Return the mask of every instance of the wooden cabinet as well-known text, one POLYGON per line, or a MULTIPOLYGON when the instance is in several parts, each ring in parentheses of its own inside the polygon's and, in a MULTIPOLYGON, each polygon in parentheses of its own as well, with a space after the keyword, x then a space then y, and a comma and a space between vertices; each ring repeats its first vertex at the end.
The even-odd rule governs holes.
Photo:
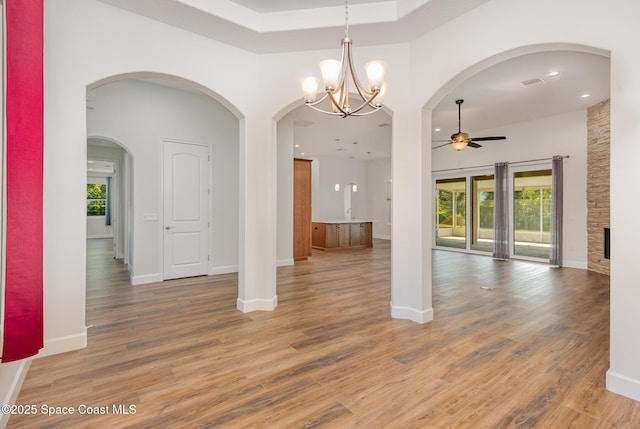
POLYGON ((313 222, 312 227, 312 248, 323 250, 341 249, 353 247, 372 247, 372 222, 355 222, 335 223, 313 222))
POLYGON ((293 238, 293 253, 294 261, 306 260, 311 254, 312 233, 311 226, 311 191, 312 187, 311 183, 311 160, 294 159, 294 176, 293 180, 294 184, 293 203, 294 207, 293 220, 294 225, 293 238))
POLYGON ((350 223, 350 234, 351 246, 358 245, 372 245, 372 222, 362 222, 360 223, 350 223))

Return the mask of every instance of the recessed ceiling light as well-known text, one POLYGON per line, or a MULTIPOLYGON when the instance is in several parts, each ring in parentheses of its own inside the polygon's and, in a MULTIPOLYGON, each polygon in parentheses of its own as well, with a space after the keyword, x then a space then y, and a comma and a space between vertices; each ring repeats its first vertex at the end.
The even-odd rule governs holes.
POLYGON ((297 148, 301 146, 298 144, 293 145, 297 148))
POLYGON ((584 99, 587 98, 588 98, 592 95, 589 93, 583 93, 580 97, 584 99))
POLYGON ((435 132, 439 132, 442 130, 439 128, 435 128, 435 132))
POLYGON ((301 155, 305 155, 305 153, 303 152, 301 152, 301 155))
POLYGON ((546 75, 549 77, 557 77, 560 73, 559 71, 555 71, 555 70, 550 72, 546 75))

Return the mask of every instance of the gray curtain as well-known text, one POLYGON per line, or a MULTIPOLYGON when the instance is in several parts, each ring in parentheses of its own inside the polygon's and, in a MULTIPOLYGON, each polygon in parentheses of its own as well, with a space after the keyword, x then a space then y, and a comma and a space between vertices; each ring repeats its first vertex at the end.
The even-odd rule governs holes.
POLYGON ((105 208, 105 225, 110 227, 111 223, 111 177, 106 177, 106 185, 105 208))
POLYGON ((509 226, 508 194, 509 196, 508 175, 508 162, 495 163, 494 220, 494 246, 493 257, 497 259, 509 260, 509 238, 508 236, 509 226))
POLYGON ((552 160, 552 187, 551 218, 551 233, 550 264, 558 266, 562 266, 563 260, 562 249, 563 245, 562 241, 563 231, 563 156, 554 156, 552 160))

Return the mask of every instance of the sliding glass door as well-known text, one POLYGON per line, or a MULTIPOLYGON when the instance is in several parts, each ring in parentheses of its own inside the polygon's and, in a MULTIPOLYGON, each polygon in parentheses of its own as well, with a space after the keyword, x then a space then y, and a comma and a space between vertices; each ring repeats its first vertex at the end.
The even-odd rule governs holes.
POLYGON ((472 193, 471 198, 472 218, 471 222, 472 226, 471 231, 471 249, 475 251, 487 252, 489 253, 493 252, 493 232, 494 224, 493 220, 494 212, 494 175, 472 176, 471 179, 472 193))
POLYGON ((462 249, 466 249, 466 178, 457 178, 453 179, 442 179, 436 181, 436 245, 438 246, 462 249))
MULTIPOLYGON (((485 169, 453 178, 435 179, 435 245, 439 248, 456 249, 467 252, 492 254, 494 250, 494 241, 495 177, 492 170, 485 169)), ((509 221, 503 236, 509 238, 508 257, 544 261, 550 259, 550 250, 552 215, 552 171, 547 163, 534 166, 520 166, 509 171, 508 192, 509 221)))
POLYGON ((513 255, 531 258, 549 259, 550 253, 551 215, 552 175, 551 170, 538 170, 534 171, 526 171, 514 172, 513 179, 513 202, 512 206, 513 218, 513 255))

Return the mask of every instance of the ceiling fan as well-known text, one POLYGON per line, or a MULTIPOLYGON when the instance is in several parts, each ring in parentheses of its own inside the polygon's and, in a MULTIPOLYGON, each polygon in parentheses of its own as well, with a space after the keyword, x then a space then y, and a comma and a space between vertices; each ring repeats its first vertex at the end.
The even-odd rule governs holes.
POLYGON ((449 145, 456 151, 461 151, 467 147, 478 148, 483 146, 475 142, 480 141, 505 140, 506 136, 480 137, 469 137, 468 133, 461 132, 461 104, 465 101, 462 99, 458 99, 454 102, 458 105, 458 132, 451 135, 450 140, 438 140, 448 142, 432 148, 435 149, 449 145))

